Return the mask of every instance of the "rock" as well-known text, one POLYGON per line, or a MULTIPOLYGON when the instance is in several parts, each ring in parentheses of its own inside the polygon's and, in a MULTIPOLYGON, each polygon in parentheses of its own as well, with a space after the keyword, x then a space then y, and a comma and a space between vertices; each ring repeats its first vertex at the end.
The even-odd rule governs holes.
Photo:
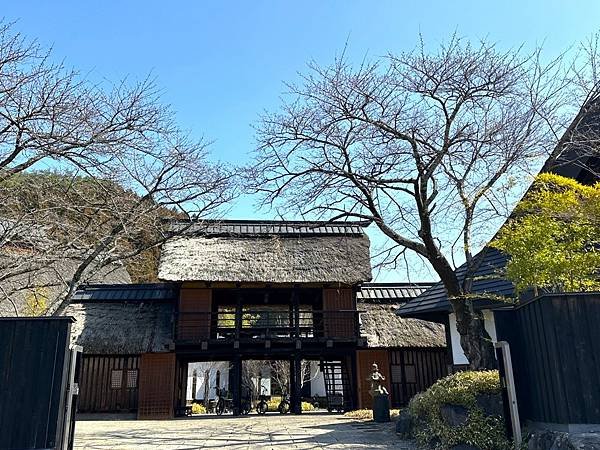
POLYGON ((440 407, 440 413, 445 423, 451 427, 457 427, 465 424, 468 418, 468 411, 466 407, 459 405, 445 404, 440 407))
POLYGON ((396 433, 400 434, 403 437, 410 437, 412 434, 413 420, 407 410, 403 410, 399 415, 396 424, 396 433))
POLYGON ((481 450, 480 448, 469 444, 459 444, 452 446, 450 450, 481 450))
POLYGON ((477 394, 476 399, 477 406, 481 409, 486 416, 498 416, 502 417, 504 413, 502 399, 500 394, 486 393, 477 394))
POLYGON ((547 431, 534 431, 529 437, 527 450, 600 450, 600 435, 597 433, 582 434, 547 431))

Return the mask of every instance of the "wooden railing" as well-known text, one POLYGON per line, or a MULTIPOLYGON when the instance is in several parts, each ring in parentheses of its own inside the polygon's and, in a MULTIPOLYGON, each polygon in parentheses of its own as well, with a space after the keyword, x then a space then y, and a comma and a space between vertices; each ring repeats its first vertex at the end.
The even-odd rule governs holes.
POLYGON ((358 338, 359 322, 359 311, 353 310, 331 311, 312 310, 308 311, 284 311, 244 310, 242 314, 226 311, 202 313, 188 313, 182 312, 177 314, 175 334, 176 341, 190 343, 219 339, 237 340, 242 339, 287 339, 291 338, 310 339, 333 339, 340 338, 349 339, 358 338))

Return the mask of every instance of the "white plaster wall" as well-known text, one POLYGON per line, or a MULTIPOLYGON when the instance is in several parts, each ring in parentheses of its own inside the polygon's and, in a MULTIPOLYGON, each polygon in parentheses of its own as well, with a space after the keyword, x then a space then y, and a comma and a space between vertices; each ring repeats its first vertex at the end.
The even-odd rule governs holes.
MULTIPOLYGON (((450 313, 449 316, 449 320, 452 352, 453 358, 453 363, 456 365, 468 364, 468 360, 464 353, 460 343, 460 336, 456 327, 456 317, 454 313, 450 313)), ((495 344, 497 341, 497 336, 493 312, 490 310, 483 310, 484 322, 484 327, 495 344)))
POLYGON ((326 396, 325 388, 324 375, 319 369, 319 361, 311 361, 310 364, 311 373, 310 371, 311 395, 314 396, 326 396))
POLYGON ((200 400, 204 400, 204 389, 205 371, 209 369, 209 399, 214 399, 216 396, 216 392, 214 388, 216 385, 216 379, 217 371, 220 371, 220 387, 228 390, 229 374, 229 361, 218 361, 216 362, 206 362, 188 363, 188 374, 186 398, 187 400, 191 400, 195 399, 200 400), (193 373, 195 369, 197 373, 196 395, 194 396, 192 391, 193 383, 193 373))

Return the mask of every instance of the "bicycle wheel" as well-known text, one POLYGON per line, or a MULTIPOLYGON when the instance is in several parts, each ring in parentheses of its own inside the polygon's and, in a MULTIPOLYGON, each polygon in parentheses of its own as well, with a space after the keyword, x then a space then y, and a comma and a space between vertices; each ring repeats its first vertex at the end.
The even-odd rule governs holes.
POLYGON ((257 413, 261 415, 265 415, 268 409, 268 406, 266 402, 259 402, 256 407, 257 413))
POLYGON ((290 406, 288 402, 287 401, 283 401, 279 404, 278 409, 280 414, 285 414, 289 412, 290 408, 290 406))

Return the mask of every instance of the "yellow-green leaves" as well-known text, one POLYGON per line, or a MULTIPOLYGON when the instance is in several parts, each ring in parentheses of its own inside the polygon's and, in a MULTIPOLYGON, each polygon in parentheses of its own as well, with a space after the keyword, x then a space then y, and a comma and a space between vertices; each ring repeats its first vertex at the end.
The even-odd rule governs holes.
POLYGON ((508 254, 511 258, 506 268, 506 277, 515 283, 517 291, 542 288, 558 291, 583 291, 599 289, 598 270, 600 266, 600 252, 598 246, 600 210, 600 185, 587 186, 579 183, 575 180, 552 174, 541 174, 536 179, 529 193, 520 203, 515 211, 515 217, 504 226, 496 238, 490 245, 508 254))

